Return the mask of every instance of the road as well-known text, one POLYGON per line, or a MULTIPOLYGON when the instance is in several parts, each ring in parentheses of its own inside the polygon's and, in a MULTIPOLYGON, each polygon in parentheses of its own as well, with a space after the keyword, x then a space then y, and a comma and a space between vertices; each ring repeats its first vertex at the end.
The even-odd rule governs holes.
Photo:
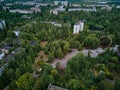
POLYGON ((55 68, 57 63, 60 63, 60 67, 65 68, 68 61, 70 59, 78 54, 80 52, 76 49, 71 49, 73 50, 62 59, 56 59, 50 64, 54 67, 52 68, 55 68))
MULTIPOLYGON (((92 57, 96 57, 101 53, 105 52, 105 49, 99 48, 92 50, 84 49, 81 51, 76 50, 78 49, 72 49, 72 51, 66 55, 63 59, 56 59, 51 63, 50 64, 54 67, 52 68, 56 68, 56 64, 59 63, 60 65, 61 70, 62 69, 66 67, 67 63, 71 58, 76 56, 77 54, 82 53, 86 56, 87 56, 90 51, 91 58, 92 57)), ((114 50, 114 52, 118 52, 118 45, 115 45, 115 47, 110 47, 110 50, 114 50)))

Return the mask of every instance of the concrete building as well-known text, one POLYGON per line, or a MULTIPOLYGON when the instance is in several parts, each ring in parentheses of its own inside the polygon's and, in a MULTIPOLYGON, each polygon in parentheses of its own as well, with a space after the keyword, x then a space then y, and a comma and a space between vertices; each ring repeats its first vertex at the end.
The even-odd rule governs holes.
POLYGON ((5 11, 9 10, 9 7, 4 6, 3 9, 5 11))
POLYGON ((92 12, 96 12, 98 10, 94 7, 92 8, 72 8, 68 9, 69 13, 71 11, 79 11, 92 12))
POLYGON ((54 1, 54 5, 59 5, 60 4, 61 5, 68 6, 68 1, 54 1))
POLYGON ((64 12, 65 10, 66 9, 62 6, 59 6, 58 8, 50 10, 50 13, 53 14, 58 15, 59 12, 64 12))
POLYGON ((0 55, 0 61, 5 55, 5 53, 3 51, 0 55))
POLYGON ((112 7, 108 6, 104 6, 106 7, 102 7, 101 10, 106 10, 111 11, 112 9, 112 7))
POLYGON ((22 2, 21 1, 22 5, 33 6, 35 5, 35 2, 31 2, 27 1, 29 2, 22 2))
POLYGON ((2 30, 6 25, 5 21, 3 20, 1 21, 0 22, 0 30, 2 30))
POLYGON ((20 31, 13 31, 14 34, 18 37, 20 33, 20 31))
POLYGON ((33 12, 34 11, 26 10, 14 9, 16 10, 9 10, 9 12, 14 13, 19 13, 28 14, 32 14, 33 12))
POLYGON ((0 2, 3 2, 5 0, 0 0, 0 2))
POLYGON ((32 7, 31 10, 35 13, 40 13, 41 11, 41 9, 36 7, 32 7))
POLYGON ((49 84, 48 88, 46 89, 49 90, 69 90, 61 87, 60 87, 49 84))
POLYGON ((84 27, 84 22, 80 21, 81 22, 75 23, 74 27, 73 34, 80 33, 78 32, 83 31, 84 27))
POLYGON ((53 14, 58 15, 58 10, 54 9, 52 10, 50 10, 50 14, 53 14))
POLYGON ((53 25, 58 27, 62 27, 62 24, 50 21, 41 21, 41 23, 49 23, 53 25))
POLYGON ((79 4, 70 4, 70 6, 75 7, 81 7, 81 5, 79 4))
POLYGON ((120 7, 120 6, 117 6, 115 7, 119 9, 120 7))

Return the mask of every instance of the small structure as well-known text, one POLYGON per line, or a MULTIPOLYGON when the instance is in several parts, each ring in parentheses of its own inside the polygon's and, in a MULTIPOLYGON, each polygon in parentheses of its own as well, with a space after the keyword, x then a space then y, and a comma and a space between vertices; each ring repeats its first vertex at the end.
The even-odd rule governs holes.
POLYGON ((74 33, 75 34, 81 32, 79 31, 83 31, 84 27, 84 22, 80 21, 81 22, 77 22, 74 26, 73 34, 74 33))
POLYGON ((41 11, 41 9, 37 7, 32 7, 31 10, 35 13, 40 13, 41 11))
MULTIPOLYGON (((28 6, 34 6, 35 4, 35 2, 29 1, 25 2, 18 2, 18 4, 20 4, 28 6)), ((17 4, 17 3, 16 2, 16 4, 17 4)))
POLYGON ((72 4, 69 6, 76 7, 81 7, 81 5, 79 4, 72 4))
POLYGON ((96 12, 98 10, 94 7, 90 8, 69 8, 68 10, 69 12, 74 11, 79 11, 92 12, 96 12))
POLYGON ((4 20, 0 20, 0 30, 2 30, 6 25, 5 21, 4 20))
POLYGON ((59 4, 64 6, 68 6, 68 1, 54 1, 54 5, 59 5, 59 4))
POLYGON ((9 7, 5 6, 3 6, 3 10, 5 11, 9 10, 9 7))
POLYGON ((18 37, 20 33, 20 31, 13 31, 13 34, 14 32, 17 37, 18 37))
POLYGON ((15 9, 13 10, 9 10, 9 12, 13 13, 17 13, 28 14, 32 14, 34 12, 31 10, 25 10, 19 9, 15 9))
POLYGON ((108 6, 104 6, 106 7, 102 7, 101 10, 106 10, 111 11, 112 9, 112 7, 108 6))
POLYGON ((59 12, 64 12, 65 10, 66 9, 62 6, 59 6, 58 8, 50 10, 50 13, 53 14, 58 15, 59 12))
POLYGON ((5 53, 1 53, 0 56, 0 61, 5 55, 5 53))
POLYGON ((116 6, 117 9, 120 9, 120 6, 116 6))
POLYGON ((5 0, 0 0, 0 2, 3 2, 5 0))
POLYGON ((68 89, 67 89, 60 87, 49 84, 48 88, 46 89, 49 90, 70 90, 68 89))
POLYGON ((58 15, 58 10, 54 9, 52 10, 50 10, 50 14, 53 14, 58 15))
POLYGON ((53 25, 58 27, 62 27, 62 24, 60 23, 58 23, 50 21, 41 21, 41 23, 49 23, 53 25))
POLYGON ((8 50, 3 48, 4 49, 1 49, 2 52, 6 54, 10 53, 9 52, 8 50))

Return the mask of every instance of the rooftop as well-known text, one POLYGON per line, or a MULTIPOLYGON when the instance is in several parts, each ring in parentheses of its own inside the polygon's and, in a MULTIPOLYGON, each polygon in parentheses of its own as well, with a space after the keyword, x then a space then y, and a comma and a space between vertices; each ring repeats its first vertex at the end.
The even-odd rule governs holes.
POLYGON ((48 88, 46 89, 49 90, 69 90, 61 87, 60 87, 49 84, 48 88))

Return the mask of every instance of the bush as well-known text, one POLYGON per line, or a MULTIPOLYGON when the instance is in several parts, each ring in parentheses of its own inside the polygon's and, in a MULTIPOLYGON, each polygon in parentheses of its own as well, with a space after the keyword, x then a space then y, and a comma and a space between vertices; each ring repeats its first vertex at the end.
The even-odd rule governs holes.
POLYGON ((111 80, 114 80, 114 76, 111 74, 113 73, 107 72, 106 75, 107 78, 111 80))
POLYGON ((48 58, 48 62, 53 62, 54 58, 53 54, 49 54, 48 58))
POLYGON ((117 64, 118 62, 118 58, 114 56, 115 57, 111 57, 110 60, 112 62, 117 64))
POLYGON ((78 46, 78 50, 81 51, 83 48, 81 44, 78 46))
POLYGON ((110 46, 112 43, 112 41, 110 37, 104 36, 105 37, 101 37, 100 40, 100 45, 104 47, 110 46))
POLYGON ((99 39, 98 41, 97 37, 91 35, 91 36, 86 37, 84 41, 84 46, 88 48, 95 49, 99 46, 99 39))

